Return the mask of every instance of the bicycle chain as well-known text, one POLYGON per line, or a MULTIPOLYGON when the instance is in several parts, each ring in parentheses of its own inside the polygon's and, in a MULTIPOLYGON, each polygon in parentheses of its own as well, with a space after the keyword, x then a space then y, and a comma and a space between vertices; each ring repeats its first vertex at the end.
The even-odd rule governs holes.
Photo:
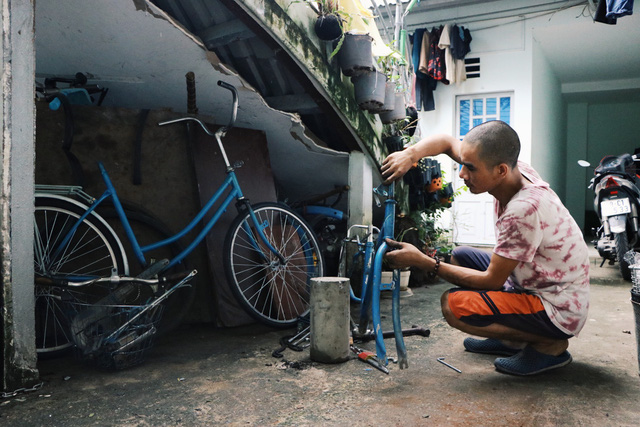
POLYGON ((3 399, 14 397, 18 395, 19 394, 36 391, 42 388, 44 384, 44 382, 40 382, 40 383, 34 385, 33 387, 29 388, 25 388, 25 387, 17 389, 11 392, 2 392, 1 397, 3 399))

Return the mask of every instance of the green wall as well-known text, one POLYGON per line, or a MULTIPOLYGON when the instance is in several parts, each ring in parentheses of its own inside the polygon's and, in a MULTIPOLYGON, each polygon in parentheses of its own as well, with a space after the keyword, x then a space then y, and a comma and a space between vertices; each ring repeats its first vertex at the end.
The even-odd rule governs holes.
POLYGON ((626 153, 632 153, 636 147, 640 147, 640 101, 620 102, 608 99, 603 101, 593 100, 588 100, 584 102, 570 102, 567 106, 567 140, 566 203, 572 214, 580 226, 585 226, 585 211, 593 211, 593 191, 587 188, 588 182, 593 174, 593 168, 586 170, 579 168, 576 163, 579 158, 589 161, 594 168, 604 156, 626 153))

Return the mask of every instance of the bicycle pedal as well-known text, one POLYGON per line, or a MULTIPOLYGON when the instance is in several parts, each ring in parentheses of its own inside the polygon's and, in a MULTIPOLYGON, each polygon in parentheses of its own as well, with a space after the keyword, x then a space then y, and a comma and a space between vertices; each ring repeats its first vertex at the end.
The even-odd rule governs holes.
POLYGON ((137 276, 135 277, 142 279, 150 279, 154 277, 161 271, 169 264, 169 259, 162 259, 153 263, 146 269, 137 276))

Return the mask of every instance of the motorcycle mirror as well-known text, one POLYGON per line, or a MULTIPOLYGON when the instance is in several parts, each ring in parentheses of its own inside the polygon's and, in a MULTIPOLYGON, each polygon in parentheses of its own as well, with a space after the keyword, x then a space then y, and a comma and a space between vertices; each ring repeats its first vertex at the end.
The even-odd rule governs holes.
POLYGON ((584 160, 578 160, 577 162, 579 166, 587 168, 585 167, 587 167, 591 166, 589 162, 584 160))

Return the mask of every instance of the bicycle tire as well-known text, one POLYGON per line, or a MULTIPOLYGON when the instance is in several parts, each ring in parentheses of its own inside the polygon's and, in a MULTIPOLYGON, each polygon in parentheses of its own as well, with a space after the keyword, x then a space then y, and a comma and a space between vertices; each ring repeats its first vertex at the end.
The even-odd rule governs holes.
POLYGON ((281 265, 277 257, 265 247, 264 243, 257 236, 249 211, 241 212, 235 219, 230 228, 225 240, 224 262, 229 286, 240 305, 257 321, 270 326, 283 328, 295 325, 299 317, 307 316, 309 309, 310 281, 313 277, 322 277, 324 270, 323 259, 317 239, 311 228, 304 219, 284 205, 266 202, 254 205, 252 208, 260 225, 272 246, 280 252, 287 260, 286 265, 281 265), (262 258, 253 241, 257 242, 262 252, 268 255, 267 259, 262 258))
MULTIPOLYGON (((48 195, 36 195, 35 200, 34 225, 34 277, 63 278, 73 275, 93 276, 98 277, 111 275, 113 269, 120 274, 128 274, 127 258, 119 239, 109 225, 98 214, 92 214, 81 223, 72 238, 62 250, 56 251, 59 243, 68 230, 86 210, 86 206, 76 201, 62 196, 48 195)), ((36 349, 39 356, 59 356, 74 345, 69 333, 68 320, 63 299, 72 298, 76 300, 89 303, 103 297, 110 290, 102 285, 87 285, 77 289, 52 285, 34 284, 36 324, 36 349)))
MULTIPOLYGON (((124 210, 137 238, 143 239, 147 238, 149 243, 162 240, 174 235, 168 226, 145 209, 133 202, 121 200, 124 210)), ((195 278, 192 278, 190 286, 183 286, 164 302, 163 314, 158 326, 158 336, 172 331, 180 325, 193 304, 196 295, 195 284, 195 278)), ((165 248, 158 249, 151 254, 154 259, 172 258, 179 254, 185 247, 177 240, 165 248)), ((98 208, 100 215, 111 223, 112 227, 117 228, 120 223, 116 210, 112 205, 107 204, 98 208)), ((167 274, 191 270, 186 259, 168 271, 162 271, 167 274)), ((142 271, 137 262, 130 261, 130 267, 131 273, 134 277, 142 271)), ((129 255, 129 260, 136 257, 129 255)), ((130 246, 125 244, 125 249, 130 246)))

